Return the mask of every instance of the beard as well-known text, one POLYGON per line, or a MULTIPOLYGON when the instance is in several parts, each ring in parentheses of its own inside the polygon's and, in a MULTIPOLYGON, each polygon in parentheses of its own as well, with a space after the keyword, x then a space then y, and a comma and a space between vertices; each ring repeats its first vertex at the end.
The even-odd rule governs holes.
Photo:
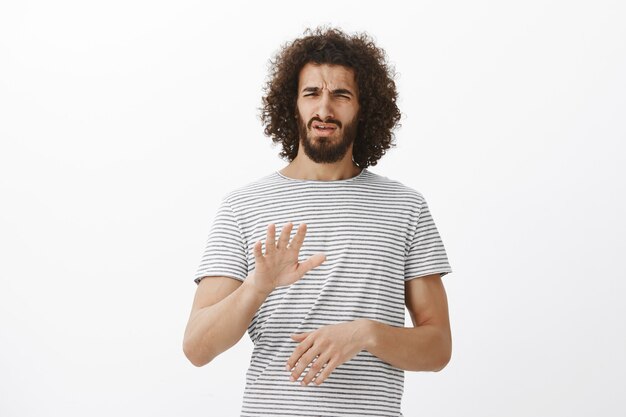
POLYGON ((342 123, 335 119, 328 119, 324 121, 316 117, 312 118, 307 124, 304 123, 299 114, 297 120, 300 139, 304 153, 313 161, 317 163, 333 163, 342 159, 356 138, 357 130, 357 116, 342 128, 342 123), (311 126, 314 121, 329 123, 335 123, 337 127, 332 135, 323 137, 316 135, 311 126), (336 136, 341 129, 343 135, 339 137, 336 136))

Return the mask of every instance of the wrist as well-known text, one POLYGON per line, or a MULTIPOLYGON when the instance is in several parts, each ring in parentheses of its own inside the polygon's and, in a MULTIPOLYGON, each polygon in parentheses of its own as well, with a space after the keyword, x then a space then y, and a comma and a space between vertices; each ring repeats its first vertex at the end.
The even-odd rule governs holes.
POLYGON ((362 318, 357 320, 358 324, 357 326, 358 328, 357 333, 359 337, 359 342, 362 350, 370 351, 371 346, 373 346, 375 338, 376 327, 377 323, 374 320, 362 318))
POLYGON ((267 298, 274 289, 267 286, 268 285, 263 285, 257 281, 253 271, 245 280, 243 284, 248 287, 258 295, 267 298))

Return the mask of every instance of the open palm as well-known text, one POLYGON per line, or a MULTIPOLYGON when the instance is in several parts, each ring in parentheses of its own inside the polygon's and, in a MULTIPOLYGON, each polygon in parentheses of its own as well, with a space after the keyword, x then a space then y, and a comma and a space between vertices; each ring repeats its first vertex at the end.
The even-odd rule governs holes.
POLYGON ((315 254, 299 264, 299 252, 304 241, 307 227, 305 223, 300 224, 296 233, 290 243, 289 238, 293 225, 290 221, 282 229, 278 242, 275 241, 275 224, 269 224, 267 230, 267 238, 265 244, 265 254, 262 253, 262 241, 260 240, 254 245, 255 267, 254 276, 256 284, 269 291, 279 286, 290 285, 297 281, 310 270, 318 266, 325 261, 326 257, 324 253, 315 254))

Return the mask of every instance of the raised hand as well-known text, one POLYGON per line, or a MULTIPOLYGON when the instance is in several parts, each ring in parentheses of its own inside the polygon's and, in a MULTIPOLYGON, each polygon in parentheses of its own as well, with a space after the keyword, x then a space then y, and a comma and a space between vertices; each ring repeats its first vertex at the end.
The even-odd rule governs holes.
POLYGON ((299 253, 306 234, 307 225, 301 222, 293 239, 289 242, 290 233, 293 225, 290 221, 282 229, 278 242, 275 242, 275 227, 273 223, 268 225, 265 246, 265 254, 262 253, 262 240, 257 241, 253 248, 255 259, 255 268, 254 273, 250 278, 258 288, 269 293, 279 286, 290 285, 297 281, 310 270, 322 264, 326 259, 326 255, 322 252, 313 255, 303 262, 298 263, 299 253))

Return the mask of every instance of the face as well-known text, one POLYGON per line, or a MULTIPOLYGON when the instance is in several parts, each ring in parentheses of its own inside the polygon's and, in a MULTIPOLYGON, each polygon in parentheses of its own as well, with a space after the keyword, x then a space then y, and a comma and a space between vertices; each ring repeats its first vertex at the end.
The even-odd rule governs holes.
POLYGON ((353 70, 343 66, 335 65, 307 63, 302 69, 299 76, 297 107, 297 114, 300 137, 300 142, 306 155, 316 163, 333 163, 342 159, 351 148, 356 136, 359 107, 358 98, 358 88, 355 81, 353 70))

